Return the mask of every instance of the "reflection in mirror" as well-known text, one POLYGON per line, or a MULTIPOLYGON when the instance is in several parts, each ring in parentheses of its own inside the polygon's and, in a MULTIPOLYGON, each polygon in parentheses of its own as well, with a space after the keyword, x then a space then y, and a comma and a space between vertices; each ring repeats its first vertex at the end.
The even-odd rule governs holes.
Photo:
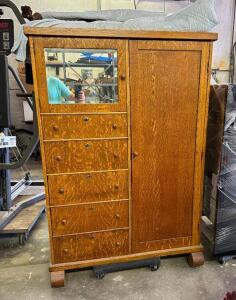
POLYGON ((110 104, 118 102, 117 63, 117 50, 91 49, 63 49, 55 48, 51 49, 47 48, 45 51, 46 73, 47 78, 48 100, 50 104, 104 104, 102 103, 110 104))

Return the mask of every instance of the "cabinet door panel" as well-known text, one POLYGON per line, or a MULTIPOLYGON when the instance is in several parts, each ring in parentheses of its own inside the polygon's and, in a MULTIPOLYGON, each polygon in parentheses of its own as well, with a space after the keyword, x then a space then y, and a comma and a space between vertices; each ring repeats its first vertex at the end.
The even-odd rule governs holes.
POLYGON ((153 249, 153 245, 163 245, 157 241, 165 240, 164 247, 175 247, 174 243, 168 243, 168 240, 191 237, 193 228, 195 159, 199 97, 200 91, 202 56, 201 44, 192 42, 187 43, 175 42, 138 42, 134 41, 130 43, 131 54, 131 91, 132 131, 132 150, 133 154, 132 167, 132 197, 133 201, 132 216, 133 223, 132 240, 133 252, 144 250, 153 249))
POLYGON ((127 111, 126 86, 126 48, 127 42, 123 40, 86 38, 48 38, 36 37, 34 41, 36 66, 37 82, 39 89, 39 103, 41 113, 58 113, 105 112, 127 111))

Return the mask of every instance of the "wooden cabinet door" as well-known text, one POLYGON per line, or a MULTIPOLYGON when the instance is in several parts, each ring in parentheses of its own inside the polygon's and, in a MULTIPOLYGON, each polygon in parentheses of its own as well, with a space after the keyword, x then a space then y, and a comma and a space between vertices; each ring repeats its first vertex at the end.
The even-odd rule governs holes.
POLYGON ((127 112, 127 101, 126 94, 127 90, 126 73, 126 61, 127 41, 118 39, 80 38, 65 38, 51 37, 47 38, 39 37, 35 37, 32 41, 31 46, 33 49, 33 60, 35 65, 34 76, 35 84, 38 88, 39 107, 41 113, 68 113, 93 112, 127 112), (79 95, 81 91, 84 93, 84 101, 79 101, 79 95), (75 99, 68 96, 68 89, 75 94, 75 99), (59 100, 59 89, 61 93, 59 100))
POLYGON ((131 118, 132 138, 132 251, 137 252, 190 246, 199 244, 199 229, 203 174, 206 118, 207 117, 208 71, 209 53, 211 48, 208 43, 173 41, 130 41, 131 118))

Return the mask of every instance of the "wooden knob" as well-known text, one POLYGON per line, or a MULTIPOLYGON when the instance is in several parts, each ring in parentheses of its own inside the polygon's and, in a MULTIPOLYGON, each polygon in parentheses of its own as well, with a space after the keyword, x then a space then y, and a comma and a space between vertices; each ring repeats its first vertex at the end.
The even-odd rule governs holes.
POLYGON ((60 128, 56 125, 53 125, 52 127, 54 131, 58 131, 59 129, 60 128))
POLYGON ((114 157, 116 160, 118 157, 118 156, 115 152, 114 157))
POLYGON ((112 126, 114 130, 117 129, 118 125, 117 127, 117 124, 113 124, 113 126, 112 126))
POLYGON ((56 156, 56 158, 54 158, 58 161, 61 161, 62 160, 61 156, 56 156))
POLYGON ((83 121, 85 122, 89 121, 89 117, 85 116, 84 118, 83 116, 83 121))
POLYGON ((87 179, 89 179, 93 176, 91 174, 87 174, 85 175, 87 179))
POLYGON ((61 222, 62 225, 66 225, 67 221, 66 219, 63 219, 61 222))
POLYGON ((120 219, 120 214, 116 214, 115 217, 116 219, 120 219))
POLYGON ((66 248, 64 248, 63 251, 66 255, 67 254, 69 250, 66 248))
POLYGON ((121 242, 117 242, 116 245, 117 247, 121 246, 121 242))
POLYGON ((135 152, 133 152, 133 158, 135 158, 139 155, 138 154, 135 150, 135 152))
POLYGON ((60 194, 64 194, 64 189, 62 188, 60 188, 59 191, 60 194))
POLYGON ((120 77, 121 80, 125 80, 126 78, 126 77, 123 73, 120 77))
POLYGON ((115 189, 118 190, 119 188, 119 184, 115 184, 115 189))

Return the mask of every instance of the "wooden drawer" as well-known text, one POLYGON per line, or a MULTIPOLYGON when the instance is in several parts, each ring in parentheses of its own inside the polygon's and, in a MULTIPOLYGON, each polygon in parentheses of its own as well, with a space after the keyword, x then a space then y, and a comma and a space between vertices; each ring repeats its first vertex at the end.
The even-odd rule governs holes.
POLYGON ((127 137, 128 134, 127 129, 127 114, 103 114, 99 115, 46 115, 42 116, 43 139, 48 140, 72 139, 95 138, 123 137, 127 137))
POLYGON ((51 208, 51 214, 53 236, 58 235, 89 232, 120 228, 129 227, 129 205, 128 201, 118 201, 116 202, 112 202, 80 205, 78 206, 71 206, 51 208))
POLYGON ((53 238, 54 263, 63 263, 84 260, 95 259, 116 256, 128 254, 129 250, 128 234, 128 230, 119 230, 117 231, 102 232, 93 234, 87 234, 70 236, 53 238))
POLYGON ((61 175, 54 175, 48 176, 49 196, 50 201, 50 205, 56 205, 75 204, 91 202, 95 202, 111 200, 127 199, 129 198, 128 181, 128 171, 116 171, 112 172, 86 173, 81 174, 61 175))
POLYGON ((127 140, 123 140, 106 140, 94 141, 90 140, 84 141, 78 141, 44 142, 45 152, 46 168, 48 174, 82 172, 102 170, 128 169, 127 140))

